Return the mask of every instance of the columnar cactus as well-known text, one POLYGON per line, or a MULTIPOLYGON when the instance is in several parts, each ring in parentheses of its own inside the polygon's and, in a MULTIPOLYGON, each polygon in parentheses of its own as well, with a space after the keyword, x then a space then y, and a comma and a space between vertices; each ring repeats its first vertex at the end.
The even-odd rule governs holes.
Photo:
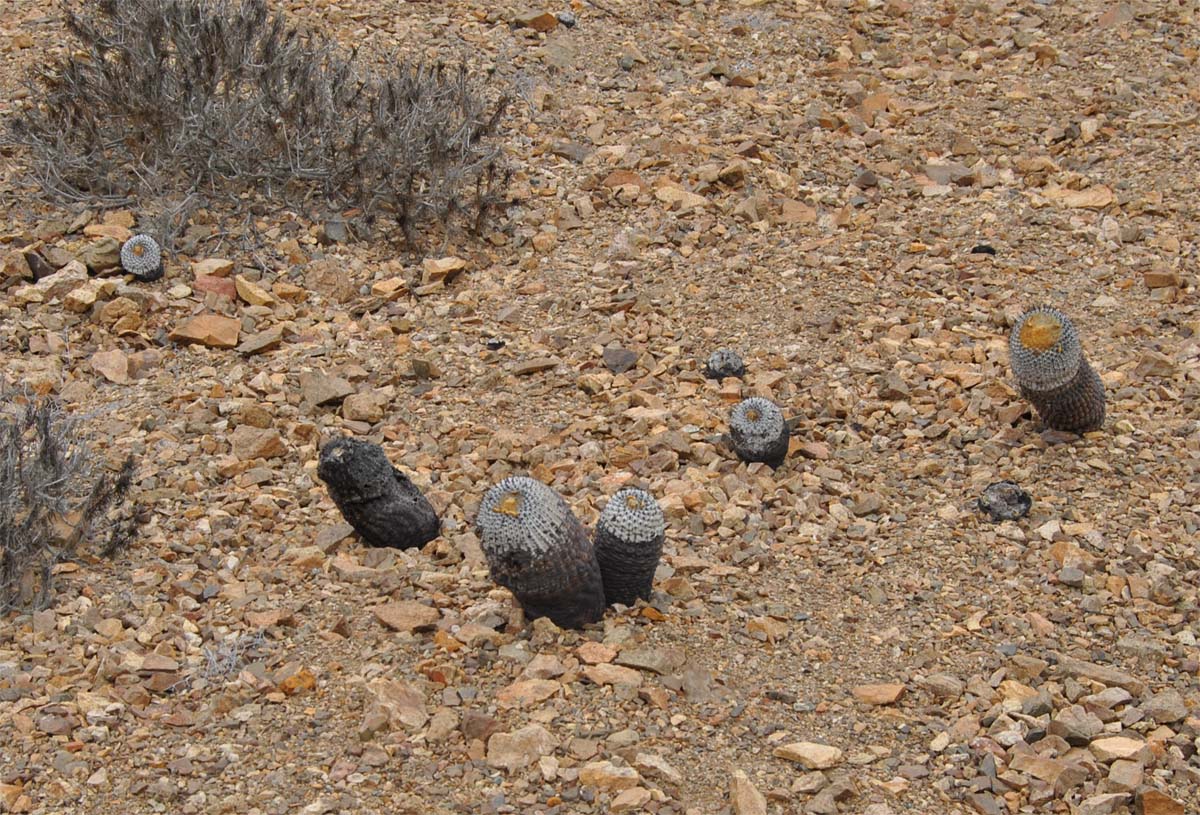
POLYGON ((596 554, 585 530, 563 499, 549 487, 529 477, 509 477, 494 486, 483 498, 476 521, 476 528, 493 580, 511 590, 529 618, 548 617, 561 628, 577 628, 600 619, 605 609, 604 589, 596 554))
POLYGON ((381 446, 358 439, 346 437, 328 442, 321 451, 318 466, 318 476, 327 486, 330 494, 345 519, 372 547, 411 548, 421 546, 439 535, 440 522, 433 507, 416 486, 402 473, 392 466, 381 446))
POLYGON ((1105 395, 1103 383, 1088 362, 1081 348, 1077 331, 1067 316, 1050 306, 1038 306, 1024 313, 1016 322, 1009 336, 1010 359, 1014 375, 1023 396, 1033 404, 1045 425, 1051 429, 1081 433, 1101 428, 1105 417, 1105 395))
POLYGON ((140 234, 132 237, 123 244, 120 251, 120 260, 122 269, 140 280, 149 282, 160 278, 163 274, 162 252, 158 244, 150 235, 140 234))
POLYGON ((598 520, 595 535, 595 550, 601 573, 606 601, 609 605, 617 603, 632 607, 638 598, 649 599, 655 572, 662 554, 665 524, 662 510, 651 494, 639 489, 627 488, 619 491, 607 503, 598 520))
POLYGON ((764 462, 776 469, 786 457, 789 443, 789 428, 779 408, 770 400, 760 397, 750 397, 734 407, 730 420, 730 442, 735 453, 743 460, 749 462, 764 462))

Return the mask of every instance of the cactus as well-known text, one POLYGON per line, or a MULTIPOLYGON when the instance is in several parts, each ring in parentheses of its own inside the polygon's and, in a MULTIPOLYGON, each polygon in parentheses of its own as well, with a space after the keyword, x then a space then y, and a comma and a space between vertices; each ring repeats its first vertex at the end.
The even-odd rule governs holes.
POLYGON ((729 440, 734 451, 742 460, 749 462, 763 462, 774 468, 780 466, 787 454, 790 434, 788 424, 779 408, 770 400, 760 397, 753 397, 742 401, 731 411, 729 440))
POLYGON ((649 599, 655 572, 661 557, 664 539, 664 517, 661 508, 650 494, 640 489, 626 488, 616 493, 604 508, 598 520, 595 535, 595 550, 601 573, 606 601, 609 605, 618 603, 631 607, 638 598, 649 599))
POLYGON ((163 274, 162 252, 157 242, 150 235, 140 234, 132 237, 123 244, 120 251, 120 260, 122 269, 140 280, 148 282, 159 279, 163 274))
POLYGON ((706 378, 719 380, 728 377, 740 378, 745 376, 746 371, 743 361, 735 350, 722 348, 715 351, 708 358, 704 373, 706 378))
POLYGON ((496 485, 483 497, 476 521, 476 528, 493 580, 511 590, 529 618, 548 617, 561 628, 578 628, 601 619, 606 605, 600 570, 592 544, 585 530, 563 499, 549 487, 529 477, 509 477, 496 485))
POLYGON ((1103 384, 1083 353, 1076 329, 1065 315, 1050 306, 1039 306, 1025 312, 1014 325, 1009 338, 1010 360, 1014 375, 1023 396, 1033 404, 1045 425, 1051 429, 1081 433, 1098 429, 1103 425, 1105 414, 1105 396, 1103 384))
POLYGON ((318 476, 327 486, 330 494, 345 519, 370 546, 406 548, 420 547, 439 535, 440 523, 435 511, 423 494, 406 476, 391 465, 382 447, 362 440, 346 437, 328 442, 322 449, 318 465, 318 476))

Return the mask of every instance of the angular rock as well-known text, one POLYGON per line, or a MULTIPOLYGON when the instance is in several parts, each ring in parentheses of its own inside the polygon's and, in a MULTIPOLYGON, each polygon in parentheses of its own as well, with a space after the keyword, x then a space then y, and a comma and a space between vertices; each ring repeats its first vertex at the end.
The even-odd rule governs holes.
POLYGON ((186 344, 195 343, 218 348, 232 348, 237 345, 241 327, 241 322, 235 319, 215 314, 200 314, 172 331, 168 337, 173 341, 186 344))
POLYGON ((1144 790, 1136 796, 1136 815, 1186 815, 1187 811, 1184 804, 1162 792, 1151 788, 1144 790))
POLYGON ((1142 696, 1146 690, 1145 683, 1139 679, 1109 666, 1099 665, 1074 658, 1064 654, 1056 654, 1057 661, 1059 670, 1068 676, 1092 680, 1111 687, 1118 687, 1123 688, 1135 696, 1142 696))
POLYGON ((739 769, 733 772, 730 787, 730 801, 735 815, 767 815, 766 797, 755 787, 743 770, 739 769))
POLYGON ((328 375, 318 371, 300 373, 299 383, 302 398, 308 405, 319 406, 339 402, 355 392, 354 386, 344 379, 340 377, 328 375))
POLYGON ((130 381, 129 362, 128 356, 122 351, 118 349, 103 351, 93 354, 91 361, 93 369, 102 375, 107 380, 116 384, 126 384, 130 381))
POLYGON ((869 705, 880 706, 894 704, 903 694, 905 690, 905 684, 869 684, 855 687, 852 692, 856 699, 869 705))
POLYGON ((628 789, 637 785, 641 780, 639 773, 631 767, 618 767, 608 761, 599 761, 586 764, 579 772, 579 780, 581 784, 605 791, 614 791, 628 789))
POLYGON ((807 769, 814 770, 828 769, 836 766, 843 761, 843 750, 833 746, 812 742, 802 741, 779 746, 774 749, 773 755, 780 758, 797 763, 807 769))
POLYGON ((1116 760, 1136 760, 1145 764, 1151 756, 1149 745, 1143 741, 1123 736, 1113 736, 1094 740, 1089 744, 1089 749, 1098 762, 1110 763, 1116 760))
POLYGON ((1156 694, 1148 701, 1142 705, 1142 709, 1148 718, 1159 724, 1169 724, 1184 720, 1188 715, 1188 708, 1185 701, 1178 691, 1171 689, 1166 689, 1156 694))
POLYGON ((556 740, 544 727, 534 724, 509 733, 495 733, 488 740, 486 758, 488 765, 511 773, 529 766, 540 758, 553 752, 557 744, 556 740))
POLYGON ((230 440, 233 453, 241 461, 282 457, 287 451, 286 445, 278 431, 272 428, 260 428, 242 424, 238 426, 230 436, 230 440))
POLYGON ((437 609, 415 601, 396 601, 374 607, 373 612, 377 619, 387 627, 397 631, 412 632, 427 630, 433 628, 441 617, 440 613, 437 609))

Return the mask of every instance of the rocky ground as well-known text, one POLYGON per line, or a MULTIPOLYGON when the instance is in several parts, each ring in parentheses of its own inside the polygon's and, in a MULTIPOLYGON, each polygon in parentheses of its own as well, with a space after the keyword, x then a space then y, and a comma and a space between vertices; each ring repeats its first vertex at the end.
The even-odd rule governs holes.
MULTIPOLYGON (((134 496, 149 516, 139 538, 113 562, 91 557, 60 566, 54 604, 0 621, 0 812, 328 813, 1042 813, 1178 815, 1200 811, 1200 613, 1200 409, 1200 309, 1197 304, 1200 13, 1194 0, 1017 2, 616 0, 519 10, 483 3, 296 3, 294 17, 371 49, 410 41, 491 62, 521 91, 509 128, 514 207, 490 239, 439 246, 423 263, 385 233, 354 242, 310 215, 269 209, 248 224, 214 208, 196 211, 155 284, 85 270, 114 265, 114 247, 140 225, 138 209, 50 208, 22 194, 20 151, 5 152, 0 292, 5 383, 56 396, 89 421, 95 449, 114 466, 130 451, 140 459, 134 496), (525 622, 488 576, 471 523, 485 489, 512 472, 550 482, 588 525, 620 485, 642 485, 660 499, 670 527, 654 600, 578 633, 525 622), (1045 301, 1071 314, 1109 393, 1106 427, 1082 438, 1043 431, 1007 374, 1006 330, 1025 307, 1045 301), (343 433, 379 440, 443 515, 443 535, 419 551, 369 550, 346 528, 315 473, 319 445, 343 433), (792 453, 779 471, 735 461, 719 441, 732 403, 752 393, 772 397, 797 421, 792 453), (975 508, 983 487, 1005 478, 1034 498, 1027 518, 995 524, 975 508), (748 378, 706 381, 702 361, 717 347, 740 349, 748 378), (57 271, 34 284, 30 264, 57 271)), ((2 0, 0 112, 20 108, 19 72, 66 43, 57 13, 29 0, 2 0)))

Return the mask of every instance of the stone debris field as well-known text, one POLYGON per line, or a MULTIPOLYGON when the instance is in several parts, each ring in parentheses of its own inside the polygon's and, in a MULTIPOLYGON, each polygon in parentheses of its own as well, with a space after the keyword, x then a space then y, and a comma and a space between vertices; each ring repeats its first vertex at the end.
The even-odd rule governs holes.
MULTIPOLYGON (((1200 307, 1200 4, 1193 0, 611 0, 552 3, 318 1, 270 6, 367 54, 401 46, 465 59, 514 88, 504 132, 511 206, 479 237, 451 235, 414 250, 389 229, 363 234, 354 217, 257 203, 237 213, 214 195, 164 248, 160 280, 120 275, 120 245, 145 227, 137 204, 47 203, 27 194, 23 151, 0 146, 0 359, 5 387, 57 398, 86 426, 91 447, 114 471, 131 452, 138 463, 130 496, 145 517, 135 539, 112 560, 88 555, 57 564, 51 604, 0 617, 0 812, 321 815, 328 813, 655 813, 659 815, 1016 815, 1193 815, 1200 812, 1200 307), (552 486, 590 532, 609 499, 624 487, 645 489, 662 507, 667 531, 651 596, 575 631, 532 619, 491 579, 474 523, 487 489, 515 474, 552 486), (343 435, 379 443, 441 517, 440 535, 416 549, 371 548, 347 525, 317 472, 320 448, 343 435), (1008 332, 1027 309, 1044 303, 1069 316, 1108 400, 1102 428, 1081 435, 1046 428, 1010 373, 1008 332), (758 395, 781 407, 792 434, 781 466, 739 461, 725 437, 734 405, 758 395), (978 507, 986 487, 1004 480, 1029 495, 1027 515, 999 520, 978 507), (721 347, 740 353, 745 375, 706 378, 706 360, 721 347)), ((31 0, 0 0, 0 117, 29 101, 23 73, 67 46, 59 10, 31 0)))

